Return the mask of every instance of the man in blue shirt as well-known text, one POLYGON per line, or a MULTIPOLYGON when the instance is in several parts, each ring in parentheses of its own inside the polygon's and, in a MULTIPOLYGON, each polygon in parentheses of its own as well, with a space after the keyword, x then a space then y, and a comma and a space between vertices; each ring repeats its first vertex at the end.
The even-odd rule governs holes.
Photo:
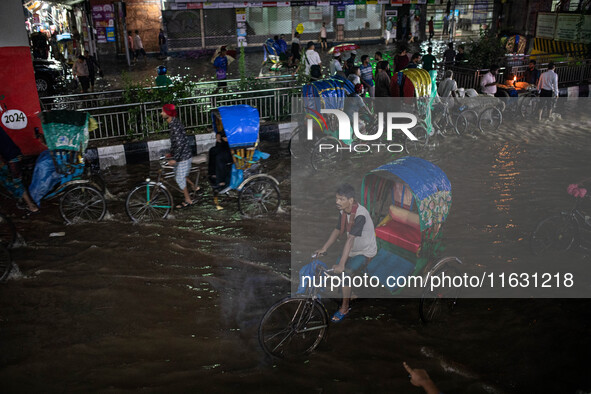
POLYGON ((223 81, 227 78, 227 72, 228 60, 226 56, 226 47, 222 46, 220 49, 220 55, 215 59, 213 64, 216 69, 216 76, 218 80, 218 88, 225 87, 227 86, 227 82, 223 81))
POLYGON ((361 82, 369 93, 370 97, 375 97, 375 87, 373 77, 373 71, 372 66, 369 62, 369 56, 364 54, 361 58, 362 64, 360 67, 361 75, 361 82))

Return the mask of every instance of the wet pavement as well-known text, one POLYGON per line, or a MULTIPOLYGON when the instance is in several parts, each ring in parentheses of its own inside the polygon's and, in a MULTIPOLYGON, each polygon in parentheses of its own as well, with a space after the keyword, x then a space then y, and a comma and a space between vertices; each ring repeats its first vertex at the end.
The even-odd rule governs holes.
MULTIPOLYGON (((277 362, 267 358, 257 343, 258 321, 270 305, 290 293, 290 159, 285 145, 261 147, 272 154, 267 172, 279 180, 283 200, 281 213, 266 219, 241 219, 234 200, 223 199, 224 211, 215 210, 208 193, 197 207, 177 212, 173 219, 135 226, 126 217, 123 206, 127 192, 156 168, 146 164, 111 168, 104 173, 110 193, 108 218, 101 223, 64 226, 54 203, 43 205, 43 212, 26 220, 14 218, 28 245, 13 251, 21 274, 0 286, 0 377, 3 392, 234 392, 418 393, 422 390, 411 386, 401 362, 426 369, 444 393, 574 393, 579 389, 590 392, 589 360, 591 317, 590 301, 561 299, 536 300, 506 299, 461 300, 451 320, 426 326, 419 322, 417 300, 358 300, 344 323, 330 327, 328 339, 313 354, 299 360, 277 362), (49 237, 49 233, 64 231, 65 237, 49 237)), ((471 271, 487 265, 524 262, 535 262, 527 247, 527 236, 541 218, 572 205, 565 186, 590 176, 589 119, 581 115, 566 117, 565 122, 542 127, 526 122, 503 125, 497 132, 477 138, 446 138, 437 148, 421 154, 445 170, 454 188, 454 203, 445 231, 446 253, 460 255, 471 271)), ((589 263, 589 257, 571 251, 543 257, 544 261, 589 263)), ((342 171, 330 174, 327 190, 334 189, 330 183, 348 179, 342 171)), ((2 210, 17 215, 11 202, 0 200, 2 210)), ((336 302, 325 300, 330 313, 336 309, 336 302)))

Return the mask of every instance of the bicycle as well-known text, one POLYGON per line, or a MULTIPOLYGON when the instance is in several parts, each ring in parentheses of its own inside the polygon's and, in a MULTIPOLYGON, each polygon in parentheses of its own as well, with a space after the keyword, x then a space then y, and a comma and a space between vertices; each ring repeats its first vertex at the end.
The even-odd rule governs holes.
MULTIPOLYGON (((576 248, 586 252, 591 252, 591 216, 587 214, 581 209, 584 202, 591 199, 588 195, 582 198, 576 198, 574 205, 570 210, 561 212, 546 218, 539 222, 530 239, 530 247, 533 254, 537 256, 549 250, 564 251, 576 248)), ((569 195, 571 188, 572 184, 569 188, 569 195)))
MULTIPOLYGON (((168 164, 168 159, 164 157, 160 157, 159 167, 155 181, 148 178, 143 182, 135 186, 128 194, 125 205, 127 215, 133 222, 137 222, 160 219, 165 219, 173 209, 173 197, 167 185, 173 189, 183 193, 174 180, 175 176, 174 166, 168 164)), ((205 162, 205 155, 194 157, 187 181, 188 185, 192 187, 192 191, 190 194, 192 201, 198 197, 198 192, 195 190, 199 183, 200 171, 198 165, 205 162), (194 176, 194 181, 189 178, 194 176)))

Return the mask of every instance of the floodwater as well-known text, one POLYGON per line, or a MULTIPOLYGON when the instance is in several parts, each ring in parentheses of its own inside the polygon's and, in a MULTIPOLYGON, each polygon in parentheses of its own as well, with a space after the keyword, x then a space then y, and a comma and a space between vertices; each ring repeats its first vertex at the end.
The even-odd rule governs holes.
MULTIPOLYGON (((54 205, 43 205, 43 212, 26 220, 15 217, 15 222, 28 244, 13 251, 21 274, 0 286, 0 377, 2 392, 225 392, 421 393, 409 383, 401 362, 426 369, 444 393, 563 393, 590 392, 591 306, 588 300, 550 299, 461 299, 451 320, 424 326, 418 319, 418 299, 356 300, 350 315, 341 324, 331 326, 327 340, 312 355, 293 361, 275 361, 267 358, 257 343, 258 323, 267 308, 290 292, 290 159, 285 147, 261 147, 272 154, 267 171, 278 179, 284 200, 281 213, 266 219, 240 219, 234 200, 223 199, 224 211, 216 211, 207 195, 199 206, 178 212, 172 219, 150 224, 132 225, 122 209, 127 191, 151 171, 147 164, 107 169, 105 176, 112 198, 108 201, 109 217, 101 223, 64 226, 54 205), (49 237, 49 233, 64 231, 65 237, 49 237)), ((454 200, 445 233, 446 253, 459 255, 472 272, 486 265, 533 262, 525 240, 538 221, 549 214, 570 207, 572 200, 566 193, 566 186, 591 175, 589 117, 574 115, 563 107, 564 122, 539 127, 528 123, 502 125, 496 132, 477 138, 447 138, 436 148, 422 155, 444 169, 452 183, 454 200)), ((329 229, 336 219, 332 191, 336 183, 348 179, 344 168, 326 178, 329 229)), ((588 264, 589 258, 577 252, 555 253, 555 264, 571 261, 588 264)), ((2 199, 2 210, 16 215, 11 203, 2 199)), ((324 242, 325 229, 309 229, 319 236, 318 245, 324 242)), ((327 299, 326 306, 331 314, 338 305, 327 299)))

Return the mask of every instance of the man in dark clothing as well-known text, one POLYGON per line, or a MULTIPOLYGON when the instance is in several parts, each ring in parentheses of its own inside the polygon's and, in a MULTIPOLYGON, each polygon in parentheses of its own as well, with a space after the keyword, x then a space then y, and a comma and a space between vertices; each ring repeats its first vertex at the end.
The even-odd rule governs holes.
POLYGON ((434 21, 432 15, 428 23, 429 31, 429 36, 428 40, 431 41, 434 35, 434 21))
POLYGON ((463 45, 459 45, 461 46, 458 46, 458 52, 455 57, 455 61, 456 65, 460 65, 460 66, 466 62, 467 60, 466 53, 465 55, 464 49, 465 49, 463 45))
POLYGON ((160 50, 160 58, 164 59, 168 57, 168 51, 167 40, 162 29, 161 28, 159 34, 158 38, 158 42, 160 50))
MULTIPOLYGON (((180 204, 176 206, 176 209, 181 209, 192 205, 193 203, 189 194, 187 183, 187 177, 190 171, 192 163, 192 153, 188 143, 187 137, 183 126, 178 118, 178 114, 176 108, 173 104, 165 104, 162 108, 161 116, 168 124, 170 128, 171 158, 168 162, 169 165, 175 166, 175 179, 179 187, 183 191, 184 197, 184 201, 180 204)), ((195 185, 190 182, 194 192, 198 190, 195 185)))
POLYGON ((421 54, 417 52, 413 54, 410 62, 407 67, 408 68, 418 68, 419 63, 420 65, 421 58, 421 54))
POLYGON ((345 73, 347 76, 352 72, 353 68, 355 65, 356 51, 352 51, 350 55, 350 56, 345 63, 345 73))
POLYGON ((526 82, 530 84, 537 85, 538 82, 540 77, 540 72, 536 67, 536 62, 535 60, 531 60, 528 65, 528 67, 526 71, 525 72, 525 82, 526 82))
POLYGON ((455 59, 456 53, 454 49, 453 48, 453 43, 451 42, 449 43, 448 44, 448 49, 444 52, 443 57, 443 61, 447 69, 448 68, 452 66, 453 66, 455 59))
MULTIPOLYGON (((17 199, 23 199, 26 205, 26 209, 30 212, 38 212, 39 209, 32 201, 22 182, 21 159, 22 153, 20 149, 12 140, 0 126, 0 183, 17 199)), ((16 206, 23 207, 20 203, 16 206)))
POLYGON ((227 138, 223 132, 218 132, 216 135, 216 143, 214 147, 210 148, 209 152, 208 169, 209 178, 213 188, 216 190, 220 190, 225 189, 231 174, 232 155, 227 138))
POLYGON ((437 64, 435 56, 432 55, 432 47, 428 47, 427 52, 429 53, 428 54, 422 57, 423 67, 424 70, 429 71, 433 70, 437 64))

